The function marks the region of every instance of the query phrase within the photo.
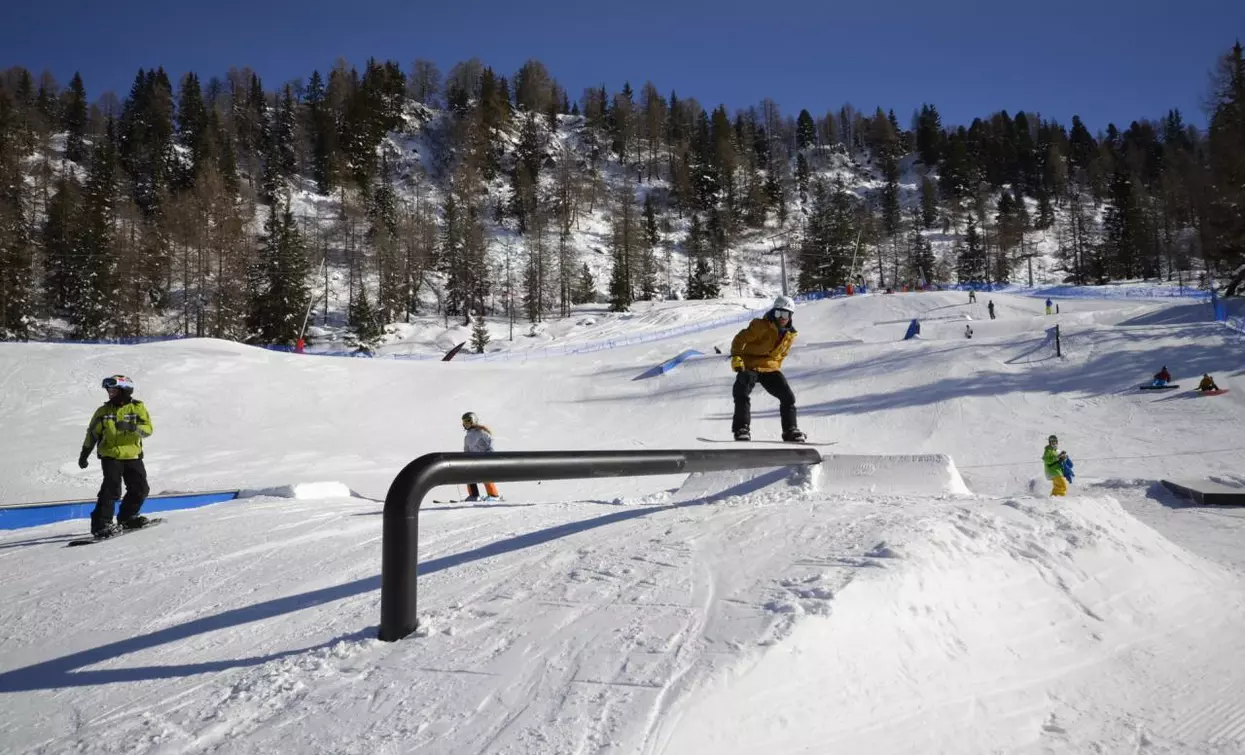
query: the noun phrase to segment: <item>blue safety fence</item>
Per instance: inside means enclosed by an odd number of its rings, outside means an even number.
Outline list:
[[[83,501],[60,501],[5,505],[0,507],[0,530],[25,528],[62,521],[89,518],[96,504],[95,500]],[[240,495],[238,490],[185,493],[163,494],[149,496],[142,506],[142,513],[146,515],[157,512],[194,508],[235,499]]]
[[[1245,315],[1235,315],[1229,312],[1229,307],[1228,303],[1220,299],[1216,293],[1212,292],[1210,300],[1213,310],[1213,319],[1238,332],[1245,333]],[[1237,306],[1238,311],[1242,308]]]

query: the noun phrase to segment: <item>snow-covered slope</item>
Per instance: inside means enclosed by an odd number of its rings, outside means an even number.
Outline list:
[[[166,526],[86,549],[64,549],[81,521],[1,534],[0,741],[16,752],[632,753],[827,752],[1075,752],[1230,753],[1245,749],[1245,726],[1231,695],[1245,680],[1229,644],[1245,627],[1245,525],[1234,511],[1187,508],[1153,484],[1162,476],[1240,478],[1245,410],[1236,386],[1245,370],[1239,335],[1165,302],[1067,301],[1049,318],[1032,298],[995,293],[996,321],[952,293],[859,297],[802,305],[794,318],[801,335],[785,366],[811,438],[836,442],[813,474],[751,473],[503,484],[501,505],[425,504],[421,517],[420,633],[396,644],[379,643],[380,500],[397,470],[421,453],[461,448],[460,413],[476,410],[504,450],[721,447],[696,438],[728,438],[731,374],[723,354],[738,324],[590,353],[494,362],[359,360],[281,354],[209,340],[126,347],[0,344],[7,427],[0,469],[3,503],[92,496],[99,472],[73,464],[102,374],[131,374],[156,423],[147,451],[153,491],[247,487],[261,495],[169,515]],[[1078,465],[1069,499],[1048,499],[1038,457],[1046,436],[1055,431]],[[1165,363],[1182,382],[1209,371],[1233,392],[1217,398],[1129,390]],[[776,404],[759,389],[753,400],[753,437],[777,437]],[[343,482],[355,496],[293,497],[302,482]],[[705,354],[658,378],[635,378],[687,347]],[[1056,359],[1046,329],[1060,322],[1065,356]],[[901,341],[909,319],[924,320],[921,339]],[[967,319],[980,329],[970,342],[953,331]]]

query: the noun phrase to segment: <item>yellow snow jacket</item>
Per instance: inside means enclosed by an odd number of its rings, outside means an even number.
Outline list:
[[[731,344],[731,357],[742,357],[744,370],[764,372],[774,372],[780,370],[783,362],[797,335],[795,328],[789,325],[784,331],[780,331],[776,323],[768,317],[753,319],[749,326],[736,335]]]
[[[92,448],[96,449],[100,458],[130,460],[143,458],[142,440],[153,433],[153,426],[147,409],[141,401],[130,399],[120,406],[108,401],[95,411],[88,426],[82,450],[84,455],[89,453]],[[132,423],[135,428],[131,431],[125,423]],[[123,429],[117,427],[118,422],[123,425]]]

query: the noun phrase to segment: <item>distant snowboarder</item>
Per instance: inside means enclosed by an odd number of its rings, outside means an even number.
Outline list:
[[[471,453],[493,453],[491,430],[479,422],[477,415],[473,412],[467,412],[462,415],[462,425],[465,431],[464,442],[464,452]],[[468,502],[484,501],[488,502],[502,500],[495,484],[491,482],[484,482],[486,497],[480,499],[478,483],[468,483],[468,495],[464,500]]]
[[[1049,297],[1045,302],[1045,311],[1046,315],[1052,315],[1053,302]]]
[[[1204,373],[1203,377],[1200,382],[1196,390],[1201,392],[1214,391],[1218,391],[1220,390],[1212,378],[1209,374]]]
[[[969,291],[969,304],[976,303],[976,297],[975,290],[971,289]]]
[[[971,339],[973,336],[973,331],[970,324],[966,324],[965,334],[967,339]]]
[[[1058,448],[1058,437],[1051,434],[1048,439],[1048,443],[1043,452],[1044,471],[1047,478],[1052,481],[1052,487],[1051,496],[1066,496],[1067,484],[1064,474],[1063,460],[1067,457]]]
[[[731,367],[737,374],[733,389],[734,408],[732,432],[736,441],[750,441],[750,394],[758,382],[771,395],[778,399],[782,430],[782,440],[790,442],[802,442],[807,438],[797,425],[796,398],[781,370],[781,366],[797,335],[792,320],[794,301],[786,295],[777,297],[771,309],[761,318],[753,319],[750,324],[736,335],[731,344]]]
[[[987,307],[990,319],[995,319],[995,308],[992,300],[988,300]]]
[[[1160,371],[1155,374],[1151,385],[1155,387],[1165,387],[1171,382],[1172,377],[1165,364]]]

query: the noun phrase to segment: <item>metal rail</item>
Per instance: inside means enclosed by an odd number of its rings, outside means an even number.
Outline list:
[[[380,640],[397,641],[414,632],[417,626],[417,583],[418,515],[423,498],[435,486],[488,481],[503,482],[660,475],[816,464],[822,461],[817,449],[794,447],[775,449],[601,451],[556,451],[485,453],[437,453],[420,456],[402,469],[391,484],[385,499],[383,515],[382,570]]]

